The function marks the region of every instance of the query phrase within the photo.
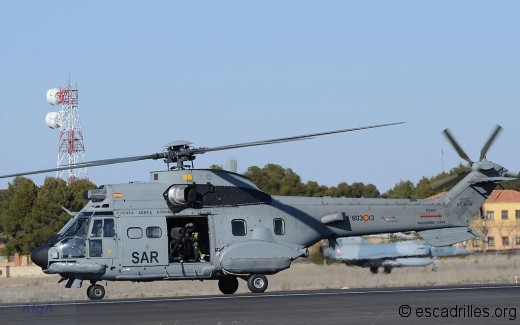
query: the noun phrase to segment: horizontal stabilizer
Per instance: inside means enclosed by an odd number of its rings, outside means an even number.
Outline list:
[[[455,227],[453,228],[447,228],[428,230],[417,232],[421,237],[432,246],[446,246],[450,245],[471,239],[477,237],[483,237],[469,227]]]

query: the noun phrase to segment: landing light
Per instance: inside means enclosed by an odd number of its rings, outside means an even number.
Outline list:
[[[54,248],[53,248],[49,250],[49,256],[53,259],[57,259],[59,258],[59,254],[57,250]]]

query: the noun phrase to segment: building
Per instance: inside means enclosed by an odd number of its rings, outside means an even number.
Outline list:
[[[476,251],[497,250],[511,250],[520,248],[520,192],[513,190],[495,190],[488,198],[480,211],[470,224],[470,227],[481,234],[487,237],[488,243],[479,238],[474,238],[466,243],[466,248]]]
[[[520,192],[513,190],[494,190],[483,205],[480,211],[470,223],[470,227],[487,238],[487,242],[478,237],[461,244],[466,248],[475,251],[500,250],[507,250],[520,249]],[[446,192],[442,192],[428,198],[433,199],[443,196]]]

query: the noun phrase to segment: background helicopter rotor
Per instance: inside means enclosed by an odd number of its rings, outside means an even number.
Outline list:
[[[147,155],[127,157],[99,160],[46,169],[27,172],[23,172],[0,176],[0,178],[6,178],[52,172],[64,170],[82,168],[116,164],[146,160],[154,160],[163,159],[168,164],[176,161],[178,170],[184,168],[183,162],[195,159],[195,155],[209,152],[227,150],[248,147],[266,145],[294,141],[311,139],[315,137],[339,133],[351,132],[355,131],[396,125],[406,123],[404,122],[391,123],[331,131],[308,134],[264,140],[214,147],[190,148],[188,141],[175,141],[168,144],[165,152]]]

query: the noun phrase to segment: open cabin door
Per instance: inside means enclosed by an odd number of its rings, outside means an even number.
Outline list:
[[[186,262],[210,262],[212,257],[212,245],[214,248],[214,235],[208,222],[208,216],[203,215],[199,216],[173,216],[167,218],[167,226],[169,237],[169,263]]]

